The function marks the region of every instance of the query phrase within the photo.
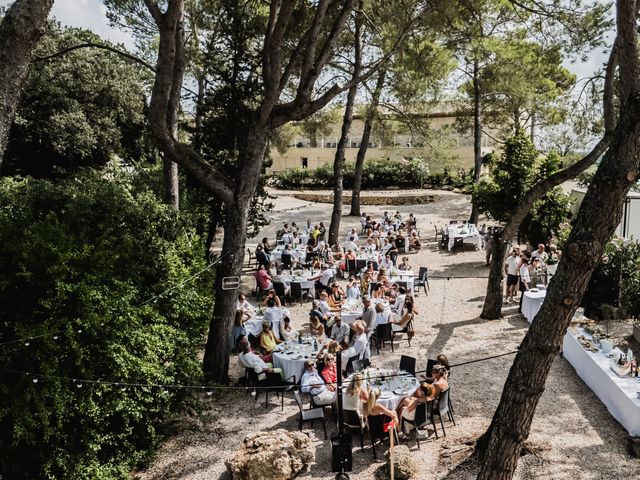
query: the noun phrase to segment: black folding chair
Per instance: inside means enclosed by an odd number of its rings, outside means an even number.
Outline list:
[[[352,366],[353,372],[357,372],[362,371],[369,367],[370,365],[370,361],[367,357],[362,359],[352,361]]]
[[[416,360],[414,357],[402,355],[400,361],[399,370],[407,372],[415,376],[416,364]]]
[[[380,352],[380,344],[384,348],[385,342],[390,342],[391,346],[392,352],[394,352],[392,325],[390,322],[389,323],[377,325],[374,335],[372,335],[371,340],[375,341],[376,345],[377,352],[378,356]]]
[[[438,361],[433,359],[428,359],[427,361],[426,370],[425,376],[428,378],[432,377],[432,370],[434,365],[438,364]]]
[[[377,440],[384,442],[389,433],[384,432],[384,425],[389,422],[392,421],[391,418],[385,415],[376,415],[372,416],[367,416],[367,420],[373,453],[374,460],[378,457],[376,456],[375,441]],[[395,442],[397,446],[399,443],[399,438],[396,430],[394,427]]]
[[[356,275],[358,271],[356,263],[357,263],[357,260],[353,259],[355,260],[347,260],[346,267],[348,273]]]
[[[346,427],[347,431],[355,431],[359,433],[361,446],[361,450],[364,451],[364,433],[366,426],[363,421],[363,420],[357,412],[353,410],[343,410],[344,427]]]
[[[311,288],[303,288],[301,282],[290,282],[290,296],[292,300],[298,299],[300,304],[304,303],[303,302],[303,295],[305,292],[310,293]]]
[[[435,402],[435,399],[427,402],[419,404],[416,406],[413,424],[415,432],[416,444],[420,450],[420,435],[419,431],[429,424],[433,427],[436,439],[438,439],[438,435],[434,418],[432,414]],[[407,420],[403,417],[401,420],[401,428],[403,433],[405,433],[405,422],[409,422],[411,420]]]
[[[282,305],[285,306],[286,304],[286,292],[284,283],[280,282],[273,282],[273,287],[276,293],[276,294],[280,299]]]
[[[428,279],[428,267],[420,267],[419,270],[418,277],[414,280],[413,287],[414,293],[417,289],[419,291],[421,286],[424,290],[424,291],[428,296],[428,289],[430,290]]]
[[[449,407],[449,389],[440,392],[437,398],[435,406],[432,410],[432,420],[434,416],[438,416],[440,421],[441,427],[443,431],[443,434],[446,438],[446,432],[443,421],[443,416],[447,416],[454,426],[456,425],[453,415]]]

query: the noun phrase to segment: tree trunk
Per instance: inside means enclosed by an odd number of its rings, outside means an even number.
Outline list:
[[[178,138],[179,121],[181,100],[181,94],[186,61],[185,54],[184,21],[184,12],[180,11],[180,16],[175,29],[175,61],[173,67],[173,77],[171,88],[169,103],[169,108],[167,114],[167,125],[171,132],[174,138]],[[163,159],[164,203],[170,206],[177,211],[179,210],[179,188],[178,165],[169,158],[165,156]],[[185,7],[182,5],[181,10]]]
[[[254,126],[246,138],[247,151],[241,152],[242,158],[240,163],[244,165],[243,174],[239,179],[234,196],[234,201],[226,204],[222,253],[222,260],[218,265],[216,273],[215,300],[213,315],[210,325],[203,363],[204,371],[208,378],[219,383],[228,383],[229,354],[230,355],[228,339],[237,305],[237,290],[222,290],[222,278],[230,276],[241,276],[247,236],[249,209],[257,184],[267,142],[268,132],[265,126]]]
[[[354,180],[351,201],[351,209],[349,215],[354,216],[360,216],[360,196],[362,181],[362,175],[364,163],[370,139],[373,124],[386,77],[386,69],[383,67],[380,71],[366,116],[360,146],[358,150],[354,170]]]
[[[503,300],[502,294],[504,286],[504,263],[509,246],[509,241],[504,241],[500,229],[493,232],[493,240],[491,250],[491,259],[488,283],[483,309],[480,317],[487,319],[497,319],[501,317],[502,300]]]
[[[474,59],[473,74],[474,108],[474,127],[473,131],[474,137],[474,177],[473,179],[474,185],[478,183],[480,177],[482,165],[482,152],[481,147],[482,135],[481,112],[481,95],[479,77],[479,63],[477,59]],[[472,195],[472,209],[468,223],[478,224],[479,212],[476,200],[475,195]]]
[[[13,123],[23,84],[26,78],[31,57],[32,50],[44,32],[45,24],[54,0],[16,0],[8,9],[0,25],[0,170],[8,140],[10,129]]]
[[[632,0],[617,0],[618,43],[621,49],[619,66],[620,98],[619,120],[610,145],[587,191],[567,242],[568,246],[558,265],[556,274],[552,279],[542,306],[528,330],[509,373],[498,407],[480,448],[486,445],[486,450],[478,452],[482,459],[478,480],[507,480],[512,479],[523,444],[528,437],[536,407],[545,387],[545,382],[554,359],[561,346],[565,333],[586,289],[591,276],[620,220],[627,193],[640,176],[640,103],[638,78],[640,71],[636,33],[636,2]]]
[[[338,239],[342,213],[343,199],[343,167],[345,159],[345,150],[352,121],[353,113],[353,109],[357,92],[357,82],[348,91],[340,138],[337,147],[334,161],[333,174],[333,195],[334,193],[333,206],[328,237],[328,242],[330,246],[338,244]],[[360,30],[360,15],[357,13],[355,24],[354,67],[352,79],[356,79],[360,77],[360,73],[362,60]],[[358,3],[362,8],[362,0]]]

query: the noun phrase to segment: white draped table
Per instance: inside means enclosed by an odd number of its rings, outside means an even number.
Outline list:
[[[258,337],[262,331],[262,325],[265,319],[272,323],[272,329],[274,334],[277,339],[280,339],[280,324],[284,316],[289,316],[289,310],[283,307],[275,307],[264,310],[263,314],[256,314],[250,319],[246,321],[244,325],[246,332]]]
[[[401,372],[393,375],[393,370],[370,368],[363,372],[368,385],[380,389],[381,395],[378,399],[378,403],[391,410],[395,410],[403,399],[412,395],[418,389],[420,384],[416,377],[406,372]],[[348,383],[351,379],[350,375],[345,382]]]
[[[546,296],[546,290],[540,290],[538,291],[527,291],[523,292],[522,313],[529,323],[531,323],[539,311]]]
[[[448,233],[449,239],[448,246],[448,250],[451,251],[453,247],[456,238],[463,238],[463,243],[474,245],[478,250],[482,248],[482,238],[476,226],[472,224],[467,224],[459,225],[453,224],[448,226]]]
[[[637,378],[627,377],[618,377],[610,368],[610,360],[600,350],[596,353],[585,350],[575,336],[583,335],[590,340],[590,335],[580,328],[569,330],[563,339],[563,356],[573,367],[578,375],[603,403],[611,414],[627,431],[632,436],[640,436],[640,398],[636,395],[640,390],[640,383]],[[621,352],[614,348],[613,353],[614,357],[618,358]]]
[[[299,382],[304,372],[304,365],[307,359],[316,359],[317,351],[314,351],[312,345],[308,344],[302,344],[286,342],[285,344],[280,344],[272,354],[273,362],[274,367],[283,369],[285,380],[295,375],[295,383]]]

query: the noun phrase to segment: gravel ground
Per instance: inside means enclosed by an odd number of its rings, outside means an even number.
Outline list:
[[[520,458],[515,479],[640,479],[640,460],[630,457],[627,451],[627,434],[563,358],[557,358],[552,368],[534,420],[529,441],[530,453]],[[274,395],[266,409],[263,394],[256,400],[250,395],[242,392],[208,396],[203,395],[201,413],[187,412],[174,426],[175,431],[161,446],[148,469],[134,476],[145,480],[176,479],[187,480],[228,478],[224,464],[248,433],[279,428],[297,429],[298,408],[290,395],[285,398],[284,412]],[[444,352],[453,364],[514,351],[526,332],[528,322],[516,312],[516,307],[504,308],[504,319],[489,321],[479,318],[487,279],[441,279],[431,278],[429,295],[419,294],[416,299],[420,314],[411,348],[404,341],[397,344],[393,355],[388,345],[378,357],[373,351],[372,362],[374,366],[396,367],[402,354],[412,355],[418,359],[417,369],[423,369],[427,359]],[[422,470],[417,478],[426,480],[443,478],[460,479],[475,478],[472,471],[460,467],[453,470],[468,454],[464,443],[478,437],[487,427],[498,403],[513,355],[453,368],[451,384],[457,427],[446,422],[447,436],[437,440],[431,435],[418,450],[412,436],[400,440],[411,448]],[[488,270],[484,265],[484,253],[469,250],[455,255],[439,250],[433,241],[434,225],[444,225],[449,219],[466,217],[470,208],[468,197],[450,192],[423,190],[423,194],[436,194],[439,200],[428,205],[386,207],[405,216],[412,212],[416,217],[424,245],[420,253],[410,255],[410,262],[414,267],[429,266],[431,276],[487,276]],[[272,192],[277,195],[271,223],[258,237],[268,236],[271,240],[284,221],[296,221],[300,226],[308,219],[329,223],[330,206],[295,199],[282,192]],[[332,478],[330,441],[325,441],[320,426],[306,430],[316,445],[316,462],[300,479]],[[382,461],[374,462],[370,448],[362,451],[354,444],[352,480],[371,479]],[[301,330],[306,321],[309,304],[291,306],[294,327]],[[359,219],[343,216],[341,232],[359,226]],[[236,379],[243,375],[235,357],[231,358],[231,376]],[[366,207],[366,213],[380,218],[385,207]],[[245,284],[251,289],[255,281],[247,277]],[[397,195],[401,192],[380,192],[381,195]],[[332,423],[328,430],[336,430]]]

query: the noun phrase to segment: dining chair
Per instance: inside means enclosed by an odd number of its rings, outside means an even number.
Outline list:
[[[297,404],[298,404],[300,416],[299,417],[299,430],[302,432],[303,424],[307,422],[311,423],[311,427],[313,427],[313,422],[319,419],[322,423],[323,429],[325,437],[325,441],[328,438],[326,430],[326,424],[324,414],[324,407],[319,407],[307,409],[303,409],[303,403],[299,393],[296,389],[294,392],[294,397]]]

